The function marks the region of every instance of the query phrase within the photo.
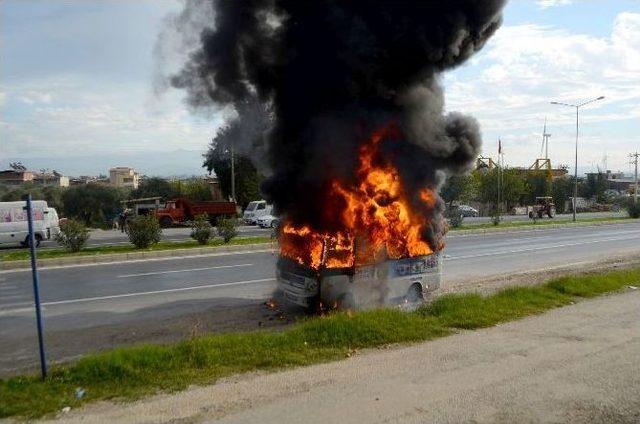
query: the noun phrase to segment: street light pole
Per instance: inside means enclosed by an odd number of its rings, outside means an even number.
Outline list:
[[[634,196],[634,204],[637,204],[638,194],[638,159],[640,155],[637,151],[636,153],[630,154],[631,159],[632,157],[632,162],[635,166],[635,170],[634,177],[635,181]]]
[[[230,151],[231,161],[231,190],[232,198],[233,202],[236,202],[235,178],[235,168],[234,147],[234,143],[232,140],[231,145]]]
[[[576,109],[576,134],[575,153],[574,176],[574,190],[572,203],[573,209],[573,222],[576,222],[576,213],[578,185],[577,175],[578,157],[579,126],[579,108],[591,103],[604,99],[604,95],[578,104],[572,104],[552,101],[551,104],[572,107]]]

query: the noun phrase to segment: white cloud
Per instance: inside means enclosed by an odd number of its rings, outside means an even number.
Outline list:
[[[30,91],[26,91],[21,95],[19,97],[20,101],[26,104],[31,105],[41,103],[47,104],[52,102],[53,98],[52,94],[47,92]]]
[[[592,161],[601,156],[605,145],[611,158],[609,162],[622,167],[626,150],[637,148],[640,143],[640,126],[637,120],[640,97],[640,14],[625,12],[616,16],[609,38],[572,33],[567,30],[531,24],[502,27],[473,63],[445,77],[447,109],[463,111],[477,117],[481,123],[488,153],[493,153],[493,140],[501,137],[511,148],[511,160],[520,165],[525,165],[538,155],[543,121],[547,115],[553,135],[554,152],[558,162],[571,163],[571,149],[569,141],[574,130],[570,118],[572,111],[548,104],[552,100],[573,102],[603,95],[607,98],[599,104],[588,107],[582,115],[581,122],[586,137],[599,136],[599,141],[587,146],[593,150],[584,151],[585,159]],[[628,129],[622,132],[615,128],[617,121]]]
[[[23,157],[98,155],[107,152],[148,151],[171,151],[177,149],[200,150],[204,152],[211,138],[225,114],[197,118],[189,114],[182,102],[182,92],[169,92],[161,100],[152,96],[147,84],[102,84],[98,86],[77,76],[72,77],[33,81],[6,88],[10,93],[9,99],[15,99],[29,107],[19,113],[13,112],[7,125],[0,127],[0,137],[3,141],[3,154],[8,156]]]
[[[540,8],[545,9],[553,7],[570,5],[573,1],[574,0],[537,0],[536,3]]]
[[[6,100],[6,93],[2,91],[0,91],[0,107],[1,107],[5,104]]]

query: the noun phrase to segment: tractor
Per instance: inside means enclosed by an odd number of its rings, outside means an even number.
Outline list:
[[[543,218],[544,215],[546,215],[550,218],[554,218],[556,211],[554,202],[552,197],[536,197],[535,204],[532,209],[529,213],[529,218]]]

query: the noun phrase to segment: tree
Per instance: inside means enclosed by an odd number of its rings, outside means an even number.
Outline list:
[[[567,201],[573,196],[573,189],[574,185],[573,181],[573,177],[560,177],[553,180],[552,187],[552,194],[556,208],[557,213],[565,213]]]
[[[521,200],[521,204],[531,205],[535,203],[536,197],[544,197],[552,195],[552,184],[547,175],[546,171],[528,171],[526,174],[526,192]]]
[[[120,202],[127,197],[125,191],[113,187],[100,184],[87,184],[71,187],[66,190],[63,195],[64,208],[65,214],[69,217],[79,219],[88,226],[101,227],[109,228],[116,217],[122,206]]]
[[[596,174],[591,173],[587,175],[587,179],[584,183],[579,185],[579,195],[588,199],[595,198],[597,202],[601,203],[605,201],[605,196],[604,194],[608,187],[608,185],[605,174],[600,172]]]
[[[450,208],[454,202],[461,201],[468,201],[474,198],[477,194],[477,180],[470,174],[465,175],[453,175],[448,177],[444,185],[440,189],[440,195]]]
[[[201,179],[194,178],[184,181],[177,180],[170,183],[172,189],[175,197],[183,197],[193,201],[205,201],[212,200],[211,190],[208,183]]]
[[[27,194],[31,194],[33,200],[43,200],[47,201],[48,206],[60,211],[64,209],[62,196],[65,189],[61,187],[53,186],[46,186],[42,187],[31,182],[28,182],[21,186],[4,192],[0,198],[3,201],[17,201],[25,199]]]
[[[244,208],[251,201],[256,200],[261,198],[260,185],[262,179],[254,165],[248,157],[240,155],[235,155],[235,162],[236,202]],[[217,143],[218,135],[212,142],[205,156],[205,161],[203,165],[209,172],[213,171],[218,179],[223,196],[227,198],[231,196],[231,179],[230,150],[223,147],[225,145]]]
[[[157,177],[153,177],[141,181],[137,189],[131,192],[131,198],[137,198],[160,197],[164,200],[171,199],[180,196],[178,194],[170,182],[165,179]]]
[[[502,172],[501,191],[500,195],[502,203],[506,204],[506,209],[509,210],[519,203],[520,198],[527,193],[526,183],[523,175],[521,171],[514,169],[504,169]],[[495,168],[487,171],[476,171],[474,174],[478,181],[478,193],[477,200],[485,204],[493,205],[497,204],[500,173],[499,168]]]
[[[219,129],[212,141],[205,157],[203,165],[210,173],[214,171],[219,180],[221,191],[225,197],[231,197],[231,177],[230,156],[231,146],[234,146],[235,152],[234,158],[235,172],[236,202],[244,207],[251,201],[261,199],[260,186],[262,177],[252,162],[251,158],[262,158],[266,153],[264,149],[264,135],[273,124],[272,113],[269,106],[261,102],[256,97],[241,103],[236,103],[237,118],[227,125]]]

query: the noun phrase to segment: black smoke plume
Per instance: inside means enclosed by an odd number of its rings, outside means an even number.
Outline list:
[[[189,103],[195,107],[218,105],[234,106],[238,110],[255,99],[268,105],[273,112],[273,125],[265,136],[267,154],[265,159],[272,172],[263,186],[264,195],[294,223],[309,224],[321,231],[339,229],[329,215],[337,216],[342,205],[333,205],[322,195],[330,181],[337,178],[348,185],[357,166],[358,148],[378,128],[393,123],[401,129],[403,140],[383,140],[383,160],[391,161],[398,169],[405,185],[415,196],[422,187],[437,189],[444,175],[465,172],[479,152],[481,141],[478,125],[474,119],[457,113],[443,114],[444,99],[438,77],[441,72],[459,65],[481,48],[500,25],[504,0],[211,0],[202,2],[189,1],[215,11],[214,23],[201,33],[201,42],[180,73],[172,78],[172,86],[186,89]],[[432,245],[439,228],[435,225],[423,235]],[[441,213],[442,205],[440,201],[437,206],[423,212],[432,215]]]

